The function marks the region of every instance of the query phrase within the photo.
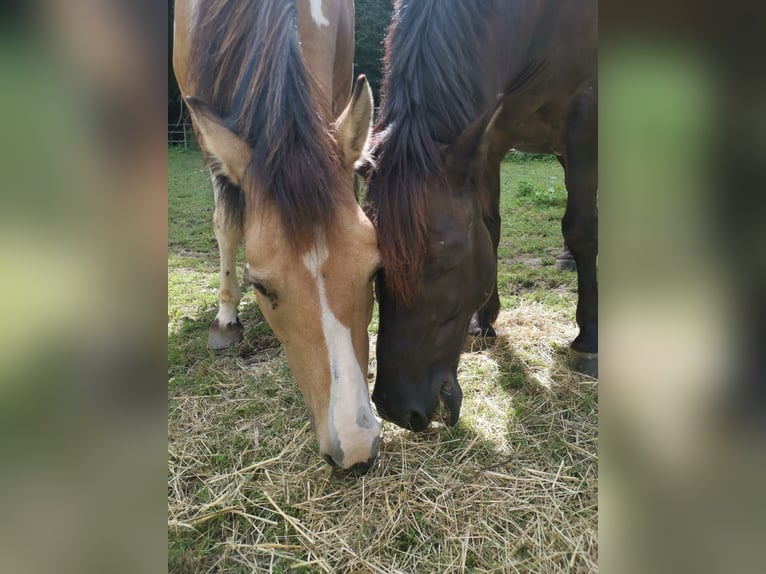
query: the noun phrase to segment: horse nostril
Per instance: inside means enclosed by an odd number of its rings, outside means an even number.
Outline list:
[[[327,464],[334,468],[340,468],[340,467],[330,455],[324,453],[323,458]]]
[[[371,463],[369,462],[363,462],[357,463],[350,467],[349,471],[356,476],[360,476],[366,474],[371,467]]]
[[[425,429],[428,425],[429,421],[425,414],[418,410],[411,410],[405,417],[406,427],[413,431],[421,431]]]
[[[366,462],[359,462],[344,470],[358,476],[360,476],[366,473],[373,465],[377,458],[377,453],[369,458]],[[321,456],[327,464],[336,469],[340,469],[342,468],[328,453]]]

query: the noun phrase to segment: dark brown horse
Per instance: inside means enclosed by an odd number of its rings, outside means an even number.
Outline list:
[[[240,292],[236,276],[235,255],[243,236],[246,244],[247,280],[255,286],[259,307],[285,349],[289,366],[306,402],[322,456],[331,465],[364,471],[377,454],[380,424],[371,411],[367,386],[368,348],[367,326],[372,314],[372,276],[380,266],[375,230],[356,201],[351,173],[366,144],[371,127],[372,95],[364,76],[351,88],[354,35],[353,0],[177,0],[175,6],[174,71],[192,114],[195,130],[211,171],[215,201],[214,224],[221,255],[219,311],[207,341],[212,348],[224,348],[243,336],[237,314]]]
[[[576,317],[580,332],[569,348],[572,367],[595,374],[597,362],[597,205],[597,5],[595,0],[398,0],[386,43],[386,69],[381,110],[374,134],[373,154],[376,161],[368,183],[367,210],[376,225],[384,268],[376,283],[381,319],[377,347],[378,372],[373,397],[381,416],[409,429],[422,430],[427,426],[440,403],[447,408],[447,422],[457,422],[463,394],[456,380],[458,360],[467,333],[491,337],[499,309],[496,281],[497,248],[500,234],[499,197],[500,162],[509,148],[556,155],[564,168],[568,199],[562,223],[563,236],[576,261],[579,293]]]

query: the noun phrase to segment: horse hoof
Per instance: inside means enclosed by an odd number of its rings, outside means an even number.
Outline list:
[[[463,350],[466,352],[477,352],[486,350],[495,343],[496,336],[493,328],[491,334],[481,335],[475,335],[469,331],[465,341]]]
[[[571,369],[577,372],[584,374],[593,378],[598,378],[598,353],[590,353],[578,351],[570,347],[568,353],[568,362]]]
[[[469,325],[468,331],[468,335],[473,337],[480,338],[488,338],[492,339],[496,338],[496,332],[492,326],[483,327],[479,324],[478,320],[473,317]]]
[[[555,265],[556,269],[562,271],[576,271],[577,269],[575,260],[571,257],[571,253],[569,257],[564,257],[560,256],[556,258]]]
[[[557,270],[566,271],[576,271],[576,262],[569,248],[565,245],[561,252],[557,257],[555,262],[555,266]]]
[[[217,318],[210,326],[208,336],[207,347],[214,350],[221,350],[226,349],[242,341],[244,337],[244,328],[237,318],[236,323],[232,323],[225,326],[221,327]]]

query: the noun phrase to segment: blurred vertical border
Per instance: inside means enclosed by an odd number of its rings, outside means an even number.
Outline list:
[[[664,2],[660,1],[600,3],[600,284],[601,290],[600,565],[606,572],[765,572],[766,568],[766,308],[766,106],[764,8],[753,3]]]
[[[167,163],[166,130],[168,5],[150,0],[40,0],[4,3],[0,20],[0,123],[3,127],[0,139],[0,299],[3,319],[0,334],[0,481],[0,572],[157,572],[166,570],[166,311]]]

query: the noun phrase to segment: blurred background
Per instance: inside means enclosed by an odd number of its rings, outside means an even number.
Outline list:
[[[152,572],[166,569],[166,182],[168,125],[184,114],[174,101],[168,57],[171,6],[149,0],[39,0],[0,7],[0,194],[0,297],[3,319],[0,340],[0,572]],[[602,334],[600,463],[601,563],[604,572],[766,572],[766,273],[766,80],[764,72],[763,8],[749,3],[650,2],[604,2],[600,8],[601,133],[600,264]],[[376,4],[357,0],[369,52],[357,56],[372,61],[379,57]]]
[[[766,307],[763,296],[766,291],[766,177],[766,82],[764,76],[763,9],[747,3],[649,2],[600,5],[600,263],[602,362],[600,446],[600,563],[605,572],[762,572],[766,566],[766,491],[766,368]]]
[[[166,415],[164,383],[166,332],[166,148],[165,131],[167,10],[151,0],[43,0],[4,4],[0,21],[0,123],[3,127],[0,142],[0,297],[3,318],[0,339],[0,509],[0,572],[164,572],[165,548]]]

